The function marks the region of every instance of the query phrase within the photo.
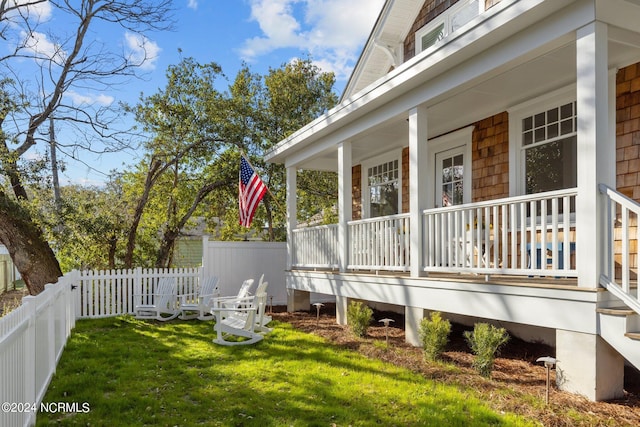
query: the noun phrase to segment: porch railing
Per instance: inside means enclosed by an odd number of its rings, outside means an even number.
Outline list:
[[[298,267],[321,268],[338,268],[339,264],[338,237],[338,224],[301,228],[293,230],[292,237],[292,267]]]
[[[354,269],[365,269],[399,271],[406,271],[410,269],[409,242],[409,213],[362,220],[348,222],[350,244],[349,257],[347,268]]]
[[[600,191],[603,196],[602,201],[603,217],[606,222],[606,246],[604,256],[604,263],[600,280],[600,284],[606,288],[631,308],[640,314],[640,298],[637,287],[638,273],[638,242],[640,242],[640,230],[639,226],[640,210],[640,204],[604,185],[600,185]]]
[[[573,220],[576,191],[572,189],[514,197],[463,205],[425,210],[423,214],[424,236],[423,240],[424,250],[423,270],[433,272],[464,272],[485,274],[538,275],[546,276],[577,277],[575,258],[575,228]]]
[[[422,215],[423,227],[421,268],[427,272],[445,272],[564,277],[577,277],[575,245],[576,240],[575,219],[575,189],[569,189],[448,207],[425,210]],[[409,214],[395,215],[348,222],[349,247],[347,269],[409,271],[410,264]],[[338,225],[333,225],[296,229],[293,233],[293,267],[337,268],[339,264],[338,237]]]

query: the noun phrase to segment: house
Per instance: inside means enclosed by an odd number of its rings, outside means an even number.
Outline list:
[[[418,324],[430,309],[470,322],[480,319],[500,324],[521,337],[552,343],[556,349],[558,387],[598,401],[622,396],[625,362],[640,369],[640,308],[636,277],[640,181],[640,0],[387,0],[338,105],[276,145],[267,155],[268,161],[286,165],[288,196],[288,266],[289,309],[308,309],[309,291],[336,296],[338,322],[345,323],[348,300],[357,299],[404,309],[407,341],[419,345]],[[298,169],[336,170],[339,177],[338,224],[318,227],[296,226],[296,173]]]

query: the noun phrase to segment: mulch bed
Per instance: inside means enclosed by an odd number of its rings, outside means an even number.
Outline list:
[[[555,385],[555,370],[551,370],[551,386],[549,404],[545,406],[546,382],[546,368],[536,360],[539,356],[555,355],[554,348],[545,345],[528,343],[513,337],[503,349],[496,361],[491,379],[483,379],[472,367],[473,357],[463,336],[463,331],[468,328],[454,324],[447,350],[443,356],[445,362],[455,365],[457,369],[448,369],[444,366],[425,362],[422,350],[404,342],[404,315],[390,312],[374,312],[374,319],[364,339],[355,338],[347,327],[336,324],[335,305],[325,304],[317,320],[315,309],[310,313],[305,312],[287,313],[284,307],[273,307],[273,318],[290,324],[297,329],[318,335],[337,345],[357,351],[371,358],[375,358],[410,369],[428,378],[445,383],[459,385],[479,391],[495,410],[516,413],[536,419],[546,426],[571,426],[580,425],[566,415],[570,409],[588,415],[589,421],[581,425],[634,426],[640,426],[640,372],[631,368],[625,369],[625,395],[623,399],[606,402],[592,402],[580,396],[558,390]],[[378,321],[383,318],[390,318],[394,320],[387,329]],[[374,341],[385,341],[388,335],[389,347],[374,345]],[[500,392],[506,388],[511,389],[512,393]]]

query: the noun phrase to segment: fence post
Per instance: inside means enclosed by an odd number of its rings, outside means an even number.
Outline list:
[[[54,372],[56,367],[55,335],[55,318],[54,314],[55,308],[55,284],[46,284],[44,294],[46,294],[46,300],[45,307],[46,311],[47,345],[46,351],[47,377],[48,377],[50,373]]]
[[[138,267],[134,270],[133,283],[133,303],[131,307],[132,314],[135,314],[135,306],[142,303],[142,268]]]
[[[36,402],[36,391],[35,376],[36,362],[35,358],[36,354],[36,340],[37,306],[37,297],[33,296],[24,296],[21,304],[25,306],[28,318],[27,323],[27,328],[25,332],[23,361],[24,360],[23,368],[24,388],[24,402]],[[24,425],[29,425],[31,416],[28,410],[25,413]]]

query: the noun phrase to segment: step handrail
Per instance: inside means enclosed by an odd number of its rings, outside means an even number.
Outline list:
[[[599,282],[606,289],[618,298],[631,309],[640,315],[640,302],[638,290],[632,290],[630,273],[630,240],[640,241],[640,203],[611,188],[604,184],[600,184],[598,188],[605,198],[602,204],[603,212],[603,217],[606,222],[606,251],[603,260],[603,267]],[[620,264],[621,270],[620,283],[616,282],[615,261],[615,255],[616,227],[621,227],[620,237],[621,243],[620,248]],[[636,233],[632,236],[629,230],[629,213],[636,216]],[[619,212],[616,203],[620,207]]]

